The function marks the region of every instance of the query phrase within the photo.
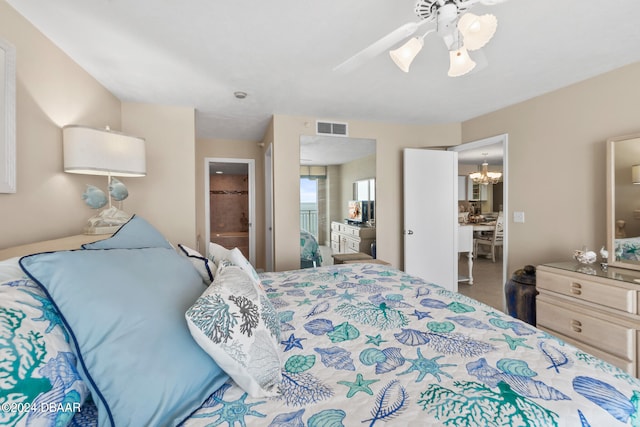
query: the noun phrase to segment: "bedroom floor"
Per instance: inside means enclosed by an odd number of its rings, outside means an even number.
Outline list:
[[[470,285],[466,282],[458,282],[458,292],[464,295],[475,299],[501,311],[505,311],[503,304],[502,260],[497,258],[495,264],[489,258],[479,257],[474,260],[473,268],[474,284]],[[459,275],[468,275],[468,261],[466,257],[461,256],[459,262]]]

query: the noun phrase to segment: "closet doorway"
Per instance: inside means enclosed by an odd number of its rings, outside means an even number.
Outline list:
[[[205,232],[211,242],[217,243],[228,249],[238,248],[255,267],[255,159],[225,158],[205,158]]]

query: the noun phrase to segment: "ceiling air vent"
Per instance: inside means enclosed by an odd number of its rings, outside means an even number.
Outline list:
[[[347,123],[339,123],[323,122],[317,121],[317,134],[320,135],[348,136]]]

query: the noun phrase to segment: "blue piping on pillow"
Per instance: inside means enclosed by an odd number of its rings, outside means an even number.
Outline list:
[[[178,244],[178,246],[184,255],[190,258],[193,258],[198,259],[203,261],[205,267],[210,280],[211,281],[215,280],[212,272],[207,261],[209,261],[208,258],[203,257],[189,254],[187,250],[184,248],[182,244]]]

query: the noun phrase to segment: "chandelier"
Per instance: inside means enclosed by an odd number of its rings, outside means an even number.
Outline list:
[[[502,177],[502,173],[498,172],[488,172],[488,162],[486,161],[486,157],[489,153],[482,153],[483,156],[485,156],[485,160],[482,164],[482,170],[479,172],[470,173],[469,177],[473,182],[475,184],[480,184],[484,185],[493,184],[499,183]]]

